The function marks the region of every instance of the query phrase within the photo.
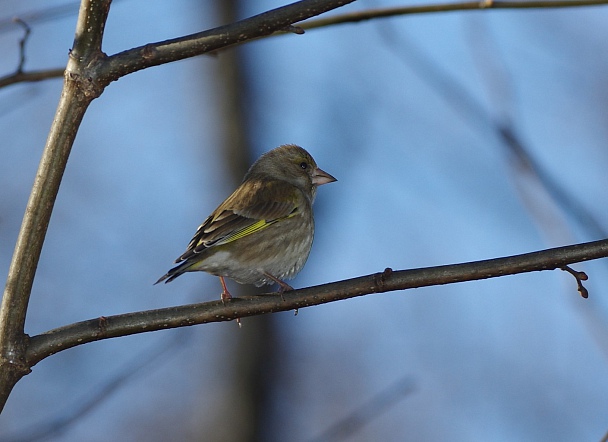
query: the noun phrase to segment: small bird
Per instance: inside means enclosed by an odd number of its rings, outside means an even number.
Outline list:
[[[312,206],[318,186],[336,181],[334,177],[320,169],[312,157],[304,148],[287,143],[264,154],[250,167],[241,184],[200,226],[184,252],[175,262],[180,264],[170,270],[155,283],[170,282],[185,272],[202,271],[218,276],[222,286],[222,302],[232,297],[227,288],[224,278],[228,277],[242,284],[263,285],[277,283],[281,294],[293,288],[282,280],[294,277],[303,267],[310,253],[314,234],[314,222]]]

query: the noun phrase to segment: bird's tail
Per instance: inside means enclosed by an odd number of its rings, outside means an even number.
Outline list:
[[[184,273],[185,273],[192,263],[188,261],[185,261],[171,269],[164,275],[157,280],[154,284],[155,285],[161,282],[169,283]]]

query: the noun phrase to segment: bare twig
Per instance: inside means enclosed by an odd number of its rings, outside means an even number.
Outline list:
[[[105,317],[101,328],[99,319],[93,319],[61,327],[33,337],[29,340],[26,359],[28,367],[57,352],[90,342],[121,336],[206,323],[228,321],[249,316],[298,309],[375,293],[483,279],[534,271],[551,270],[578,262],[608,257],[608,239],[501,258],[467,263],[398,271],[387,269],[383,272],[333,283],[286,292],[283,301],[279,294],[237,298],[233,298],[228,302],[216,301]]]
[[[19,25],[24,28],[24,36],[20,39],[19,43],[20,49],[20,59],[16,73],[22,73],[25,62],[25,48],[26,44],[31,32],[31,29],[26,22],[17,17],[12,20]]]
[[[582,298],[588,298],[588,290],[583,286],[582,281],[588,280],[588,276],[585,272],[572,270],[572,268],[566,265],[561,267],[561,270],[565,271],[573,275],[576,280],[579,292]]]
[[[351,23],[380,18],[385,18],[406,15],[429,13],[475,10],[500,9],[525,9],[548,8],[564,8],[598,6],[608,4],[608,0],[545,0],[523,1],[500,1],[487,0],[483,1],[473,1],[467,2],[445,3],[385,8],[368,10],[336,15],[325,18],[310,20],[297,25],[306,30],[333,25]]]
[[[65,69],[63,68],[57,68],[57,69],[30,71],[25,72],[19,71],[0,78],[0,88],[19,83],[30,82],[36,82],[54,78],[55,79],[63,77]]]
[[[35,82],[53,78],[59,78],[63,76],[65,68],[45,70],[31,71],[28,72],[24,71],[24,67],[26,59],[25,49],[31,30],[28,24],[20,18],[14,18],[13,21],[21,25],[25,30],[24,36],[19,40],[20,52],[20,57],[18,66],[15,72],[0,78],[0,88],[8,86],[13,84],[25,82]]]

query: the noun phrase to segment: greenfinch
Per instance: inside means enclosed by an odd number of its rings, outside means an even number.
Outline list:
[[[186,272],[203,271],[219,277],[223,290],[220,299],[225,300],[232,297],[227,288],[224,278],[230,278],[241,284],[263,285],[277,283],[281,293],[292,289],[283,279],[292,278],[302,269],[310,253],[314,234],[313,204],[318,186],[336,181],[334,177],[320,169],[313,158],[304,148],[287,143],[264,154],[250,167],[241,184],[200,226],[184,252],[175,262],[180,264],[170,270],[155,283],[169,282]]]

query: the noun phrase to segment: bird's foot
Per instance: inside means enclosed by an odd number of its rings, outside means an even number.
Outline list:
[[[282,300],[285,301],[283,294],[286,291],[290,291],[294,290],[294,288],[285,282],[281,280],[266,272],[264,272],[264,275],[279,285],[279,292],[278,292],[280,295]],[[294,316],[298,314],[298,309],[294,309]]]
[[[222,302],[224,305],[227,300],[232,299],[232,296],[228,290],[225,281],[224,277],[220,276],[219,276],[222,287],[222,292],[220,296]],[[236,318],[236,321],[240,329],[241,327],[242,329],[242,324],[240,318]]]
[[[279,285],[279,293],[283,301],[285,300],[283,294],[286,291],[290,291],[295,290],[290,285],[283,281],[264,271],[264,275]]]

